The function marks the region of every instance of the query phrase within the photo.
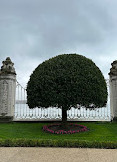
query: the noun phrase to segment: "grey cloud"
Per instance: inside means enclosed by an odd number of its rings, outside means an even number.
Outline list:
[[[37,64],[39,59],[39,63],[49,58],[62,53],[77,53],[82,54],[94,60],[100,67],[105,74],[106,72],[103,63],[101,56],[103,56],[107,62],[105,66],[108,74],[109,68],[106,67],[110,67],[109,57],[108,56],[112,55],[114,60],[116,58],[115,53],[117,49],[116,45],[117,39],[116,37],[117,33],[117,17],[116,19],[117,10],[116,12],[117,2],[114,0],[97,0],[99,1],[93,0],[58,0],[22,0],[0,0],[0,61],[7,56],[11,56],[16,63],[17,69],[20,67],[22,72],[22,67],[19,65],[22,63],[23,68],[27,69],[26,62],[30,61],[31,71]],[[33,64],[31,64],[32,60]]]

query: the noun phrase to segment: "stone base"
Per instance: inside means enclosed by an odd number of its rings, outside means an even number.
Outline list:
[[[117,121],[117,117],[114,117],[112,121]]]
[[[0,123],[11,122],[13,121],[13,116],[0,116]]]

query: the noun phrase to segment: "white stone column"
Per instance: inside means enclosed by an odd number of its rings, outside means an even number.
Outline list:
[[[0,122],[8,122],[13,120],[15,108],[15,99],[16,83],[16,74],[15,70],[13,66],[14,64],[12,63],[10,58],[6,58],[5,62],[4,60],[3,62],[3,66],[1,67],[0,74]]]
[[[115,61],[111,64],[112,66],[111,70],[110,68],[110,74],[109,72],[110,78],[110,101],[111,115],[111,119],[113,120],[117,120],[117,60]]]

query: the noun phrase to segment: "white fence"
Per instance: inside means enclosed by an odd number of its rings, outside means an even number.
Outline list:
[[[15,110],[14,121],[33,121],[31,120],[38,121],[43,121],[48,120],[46,121],[53,120],[61,120],[62,114],[62,112],[60,108],[53,107],[55,108],[50,107],[45,109],[39,108],[29,109],[28,105],[26,104],[27,102],[27,96],[26,89],[24,89],[17,81],[16,92],[16,99]],[[110,103],[110,99],[109,95],[108,96],[108,102],[106,107],[99,108],[94,110],[87,109],[84,107],[79,108],[81,109],[70,108],[72,109],[67,111],[67,117],[69,122],[69,120],[72,121],[110,121],[111,119]],[[106,80],[108,89],[108,94],[109,94],[109,80]]]

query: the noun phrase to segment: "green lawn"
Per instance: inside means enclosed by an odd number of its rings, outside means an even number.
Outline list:
[[[12,139],[25,139],[30,140],[28,139],[35,140],[40,140],[38,139],[45,140],[70,140],[89,141],[97,141],[102,142],[100,141],[107,142],[105,141],[116,142],[117,144],[117,122],[80,122],[76,122],[76,123],[87,126],[89,130],[90,131],[71,134],[62,134],[64,135],[50,134],[42,131],[43,124],[44,125],[51,124],[49,123],[39,123],[41,122],[35,123],[22,123],[14,122],[12,123],[0,123],[0,138],[1,140]]]

